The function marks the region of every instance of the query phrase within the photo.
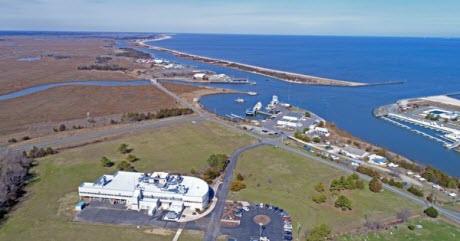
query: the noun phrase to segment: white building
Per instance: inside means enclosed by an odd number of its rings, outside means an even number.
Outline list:
[[[369,163],[377,165],[386,166],[387,163],[387,159],[384,157],[374,154],[370,155],[369,156]]]
[[[95,183],[89,182],[82,183],[79,187],[79,195],[81,199],[87,198],[91,199],[106,200],[122,203],[132,210],[149,210],[150,213],[160,207],[167,210],[173,211],[179,214],[184,208],[198,209],[202,210],[209,204],[209,187],[207,183],[201,179],[195,177],[175,175],[163,172],[144,173],[119,171],[112,175],[102,175]]]
[[[311,133],[318,134],[318,135],[327,137],[331,135],[330,134],[327,128],[317,127],[313,125],[311,125],[309,131],[307,132]]]
[[[282,128],[289,127],[294,128],[301,127],[301,123],[299,126],[299,123],[295,122],[286,121],[280,120],[278,120],[276,124],[278,125],[276,126],[284,127]]]
[[[360,149],[355,148],[348,146],[339,151],[341,152],[340,153],[347,156],[351,158],[360,159],[361,159],[367,156],[369,153]]]
[[[200,80],[204,79],[204,78],[206,74],[204,73],[197,73],[195,74],[194,74],[193,78],[196,79]]]

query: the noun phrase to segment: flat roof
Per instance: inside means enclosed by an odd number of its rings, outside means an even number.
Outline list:
[[[347,152],[357,155],[361,156],[367,154],[367,152],[363,150],[357,148],[353,148],[353,147],[348,146],[342,149],[345,150]]]
[[[122,192],[126,194],[133,194],[136,189],[142,188],[144,192],[177,194],[187,196],[198,196],[200,197],[209,192],[209,186],[205,181],[199,178],[188,176],[180,176],[181,180],[180,182],[168,183],[169,185],[162,187],[157,185],[152,182],[143,182],[141,178],[146,177],[145,173],[137,172],[119,171],[113,175],[103,175],[93,183],[89,182],[82,183],[79,187],[83,188],[104,190],[108,190],[116,192]],[[165,172],[156,172],[148,174],[148,178],[152,179],[156,177],[162,179],[169,178],[177,180],[179,176],[170,174]],[[179,186],[184,186],[185,193],[177,192]]]

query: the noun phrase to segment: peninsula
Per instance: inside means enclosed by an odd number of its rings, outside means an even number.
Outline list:
[[[212,58],[196,55],[186,53],[170,49],[155,46],[147,45],[145,40],[139,40],[135,42],[143,47],[155,50],[165,52],[171,54],[180,58],[187,59],[200,62],[234,69],[242,71],[249,72],[266,76],[289,82],[301,84],[326,85],[355,87],[362,86],[370,85],[365,83],[338,80],[307,75],[271,69],[257,66],[239,63],[226,60]]]

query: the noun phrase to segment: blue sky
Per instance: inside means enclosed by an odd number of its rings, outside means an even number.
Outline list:
[[[244,1],[234,0],[191,0],[185,1],[165,0],[159,1],[151,0],[0,0],[0,30],[52,30],[75,31],[105,31],[219,33],[268,34],[325,35],[407,36],[427,36],[460,37],[460,0],[340,0],[281,0],[277,1],[249,0]]]

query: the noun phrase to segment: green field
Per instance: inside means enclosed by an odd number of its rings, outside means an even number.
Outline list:
[[[351,236],[343,236],[338,239],[344,241],[398,241],[402,240],[427,241],[437,240],[448,241],[456,241],[460,239],[460,228],[451,225],[446,223],[439,220],[428,219],[416,220],[412,220],[404,224],[398,225],[398,228],[393,228],[386,230],[364,234],[355,235]],[[418,224],[422,225],[423,229],[408,230],[408,224]]]
[[[55,155],[43,158],[33,170],[38,176],[37,181],[27,187],[28,196],[10,216],[0,229],[0,240],[14,241],[19,240],[49,241],[76,240],[100,241],[129,240],[172,240],[175,230],[164,235],[146,233],[146,229],[139,229],[129,226],[116,226],[97,224],[80,223],[72,221],[75,215],[74,206],[78,200],[77,188],[79,184],[85,181],[95,181],[100,175],[115,172],[115,167],[106,168],[101,166],[99,162],[101,156],[106,156],[116,162],[125,158],[116,151],[120,143],[126,143],[134,149],[133,153],[141,160],[133,164],[138,171],[171,171],[187,173],[193,168],[199,170],[205,167],[207,158],[214,153],[223,153],[230,154],[239,147],[254,142],[251,138],[232,131],[212,122],[203,121],[195,124],[191,123],[145,130],[141,133],[119,139],[67,150]]]
[[[204,237],[204,233],[200,231],[184,230],[183,230],[179,238],[179,241],[202,241]]]
[[[379,193],[372,193],[367,187],[363,190],[349,190],[341,192],[351,200],[353,209],[349,211],[342,211],[334,207],[334,200],[329,194],[326,204],[317,204],[312,201],[312,195],[317,194],[313,187],[319,182],[323,182],[328,190],[330,183],[333,179],[346,174],[334,168],[275,147],[260,147],[241,154],[235,173],[242,173],[245,178],[244,182],[248,187],[235,194],[230,193],[229,198],[236,200],[245,200],[253,202],[260,202],[269,203],[283,208],[289,212],[293,218],[293,225],[296,230],[299,223],[302,227],[301,236],[312,227],[322,223],[326,224],[332,227],[334,233],[353,229],[362,226],[365,221],[365,215],[373,219],[384,220],[395,220],[397,212],[404,209],[409,210],[414,214],[422,212],[422,207],[387,191]]]

